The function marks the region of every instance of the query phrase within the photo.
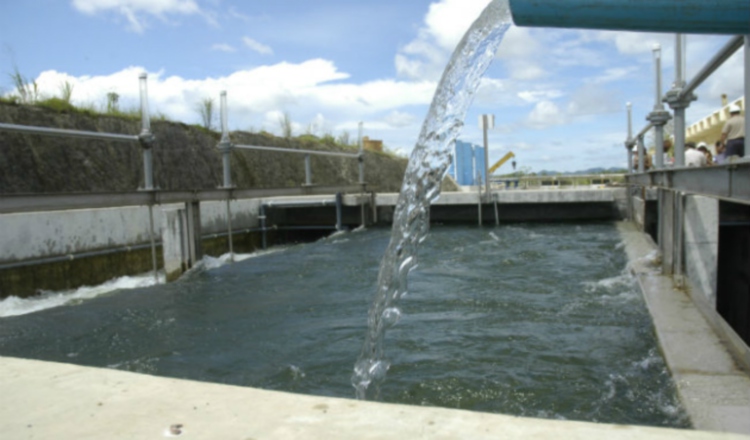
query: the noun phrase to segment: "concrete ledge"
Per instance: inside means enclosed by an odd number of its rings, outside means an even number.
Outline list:
[[[721,431],[750,434],[750,379],[740,368],[722,339],[716,334],[686,292],[674,288],[672,279],[660,274],[659,263],[655,258],[657,248],[648,236],[638,231],[632,223],[619,223],[618,227],[624,239],[631,269],[637,278],[653,320],[655,331],[667,364],[672,373],[678,392],[695,428],[704,430]]]
[[[749,437],[733,434],[523,418],[457,410],[365,402],[353,400],[309,396],[222,385],[148,376],[121,371],[11,358],[0,358],[0,424],[3,438],[13,439],[40,438],[75,439],[152,439],[177,436],[188,439],[402,439],[409,438],[452,439],[560,439],[610,440],[745,439]],[[169,432],[172,426],[181,432],[178,436]]]

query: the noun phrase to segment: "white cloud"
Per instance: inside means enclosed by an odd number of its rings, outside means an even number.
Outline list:
[[[396,72],[401,76],[414,79],[421,79],[433,81],[438,80],[452,52],[465,33],[491,0],[441,0],[431,4],[416,38],[401,48],[395,58]]]
[[[518,97],[519,97],[524,101],[528,103],[537,103],[542,101],[546,101],[558,98],[563,96],[563,92],[559,90],[525,90],[518,93]]]
[[[596,41],[613,43],[620,54],[627,55],[650,54],[654,45],[659,44],[665,54],[669,49],[674,50],[674,34],[618,31],[581,31],[581,35],[584,41]]]
[[[228,44],[223,43],[220,43],[212,45],[211,49],[215,51],[219,51],[224,52],[231,53],[236,51],[236,49],[232,46]]]
[[[556,125],[561,125],[567,122],[567,118],[565,114],[554,102],[545,100],[537,103],[529,115],[527,121],[528,125],[538,129],[545,128]]]
[[[436,84],[429,82],[407,82],[391,80],[374,81],[358,84],[346,82],[350,75],[338,70],[332,62],[320,58],[296,64],[282,63],[237,71],[224,77],[195,79],[188,79],[178,76],[168,76],[162,71],[149,73],[148,85],[150,108],[154,114],[161,113],[172,119],[189,123],[199,121],[199,116],[195,110],[195,104],[205,97],[218,97],[222,89],[228,92],[229,122],[233,129],[259,125],[278,131],[278,115],[287,112],[297,121],[312,121],[318,131],[341,126],[352,121],[365,120],[370,128],[378,127],[385,130],[408,129],[414,131],[414,116],[399,109],[405,106],[426,105],[430,103]],[[139,102],[138,75],[146,69],[139,67],[129,67],[121,71],[99,76],[73,76],[53,70],[42,72],[36,79],[42,94],[52,96],[59,95],[60,85],[67,81],[74,85],[72,100],[77,105],[104,107],[107,93],[114,92],[120,95],[120,109],[138,108]],[[303,133],[309,123],[296,123],[295,132]]]
[[[416,120],[415,116],[411,114],[394,110],[385,117],[384,120],[389,126],[398,128],[405,127],[412,125]]]
[[[630,67],[619,67],[606,69],[603,73],[591,79],[590,81],[595,84],[603,84],[618,81],[623,79],[631,75],[639,69],[636,67],[632,66]]]
[[[113,12],[121,15],[125,17],[129,23],[132,30],[139,33],[143,32],[146,26],[142,14],[155,16],[161,19],[165,19],[167,15],[174,14],[187,15],[198,14],[202,14],[202,11],[194,0],[73,0],[72,4],[74,8],[83,13],[90,15],[94,15],[107,12]]]
[[[241,39],[245,45],[252,50],[262,55],[272,55],[273,51],[270,47],[259,42],[251,38],[245,36]]]

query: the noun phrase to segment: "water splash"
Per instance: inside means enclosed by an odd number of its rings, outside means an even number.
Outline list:
[[[489,66],[505,33],[511,24],[510,12],[507,0],[493,0],[469,29],[457,47],[443,74],[417,142],[410,157],[395,212],[390,243],[380,264],[377,289],[373,303],[368,313],[368,329],[360,356],[355,364],[352,382],[358,399],[366,399],[368,387],[375,384],[376,396],[379,383],[383,381],[390,364],[384,356],[384,338],[386,329],[396,324],[402,312],[395,305],[407,292],[407,277],[409,272],[418,266],[417,247],[426,237],[429,226],[429,204],[439,196],[441,182],[451,161],[451,147],[463,126],[463,120],[484,73]]]

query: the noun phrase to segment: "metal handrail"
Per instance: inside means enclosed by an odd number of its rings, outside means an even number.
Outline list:
[[[0,123],[0,131],[4,131],[47,136],[59,136],[79,138],[125,142],[137,142],[141,139],[136,135],[128,135],[100,132],[83,131],[79,130],[62,129],[34,126],[21,125],[4,123]]]
[[[680,100],[684,99],[688,96],[737,51],[744,45],[744,38],[742,35],[738,35],[729,40],[725,45],[693,78],[681,91],[679,97]]]
[[[134,206],[148,206],[178,203],[251,199],[269,197],[309,195],[328,195],[340,192],[345,193],[358,193],[364,191],[363,185],[350,185],[348,186],[324,186],[254,189],[240,189],[224,188],[190,191],[159,191],[155,190],[130,192],[79,193],[41,194],[3,194],[0,198],[0,214],[6,214],[28,212],[53,211],[76,209],[89,209]]]
[[[250,145],[232,144],[233,147],[242,149],[288,153],[293,153],[309,155],[331,156],[351,158],[359,158],[363,153],[348,153],[329,151],[316,150],[296,149],[276,147]]]

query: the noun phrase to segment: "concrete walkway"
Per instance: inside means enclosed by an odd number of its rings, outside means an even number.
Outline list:
[[[624,239],[631,269],[637,278],[653,320],[660,347],[674,379],[679,395],[696,429],[750,434],[750,377],[740,369],[724,343],[717,335],[684,291],[675,289],[671,278],[660,274],[660,269],[653,263],[657,248],[648,236],[636,230],[632,223],[623,222],[617,225]]]
[[[652,440],[731,439],[741,440],[749,437],[734,434],[524,418],[458,410],[365,402],[345,399],[308,396],[231,386],[155,377],[114,370],[0,357],[0,437],[8,440],[31,439],[155,439],[178,436],[187,439],[237,439],[242,440],[285,439],[506,439]]]

